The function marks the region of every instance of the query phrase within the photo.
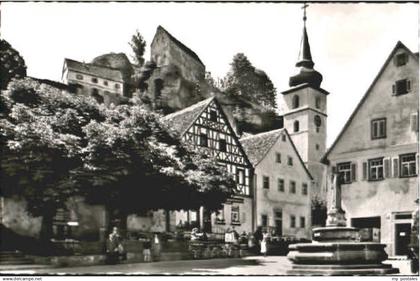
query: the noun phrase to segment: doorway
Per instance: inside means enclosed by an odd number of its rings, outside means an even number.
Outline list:
[[[403,223],[399,224],[395,224],[395,254],[398,255],[408,255],[409,249],[408,244],[409,246],[410,241],[411,231],[411,224],[409,223]]]

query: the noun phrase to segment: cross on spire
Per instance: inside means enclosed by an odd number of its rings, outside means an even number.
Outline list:
[[[304,9],[304,14],[303,19],[305,23],[307,18],[306,15],[306,9],[309,5],[305,3],[304,3],[302,7],[303,11]]]

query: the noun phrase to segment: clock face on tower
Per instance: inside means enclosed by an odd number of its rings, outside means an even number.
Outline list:
[[[320,116],[318,115],[317,114],[314,118],[314,122],[316,126],[316,127],[320,127],[322,122]]]

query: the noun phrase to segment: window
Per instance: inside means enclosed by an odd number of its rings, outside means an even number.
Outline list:
[[[299,100],[299,96],[295,95],[294,97],[293,95],[292,105],[292,109],[298,108],[299,106],[300,101]]]
[[[210,120],[214,122],[218,121],[217,120],[217,112],[214,110],[210,110]]]
[[[281,163],[281,154],[280,153],[276,153],[276,161],[277,163]]]
[[[300,217],[300,226],[301,228],[305,228],[306,226],[306,224],[305,217]]]
[[[307,183],[303,183],[302,186],[302,195],[307,195],[308,193],[308,184]]]
[[[396,54],[395,61],[396,66],[401,66],[405,65],[408,61],[408,55],[405,53],[401,53],[397,55]]]
[[[289,156],[288,157],[288,164],[289,166],[293,166],[293,158]]]
[[[416,176],[416,157],[415,153],[411,153],[411,154],[400,155],[400,176],[403,177],[407,177]]]
[[[242,184],[242,186],[245,182],[245,171],[243,169],[237,168],[236,172],[237,176],[237,182],[238,184]]]
[[[381,180],[384,178],[383,171],[383,158],[376,158],[378,159],[373,159],[369,160],[368,164],[369,166],[369,180],[373,180],[371,181],[377,180]]]
[[[240,219],[239,206],[232,206],[231,209],[231,223],[234,224],[240,224]]]
[[[103,83],[105,86],[108,86],[108,81],[104,80]]]
[[[98,79],[96,78],[91,78],[91,82],[96,83],[98,83]]]
[[[83,80],[83,75],[79,74],[76,74],[76,79],[81,80]]]
[[[208,145],[208,141],[207,134],[205,133],[201,133],[200,136],[199,141],[199,145],[203,147],[207,147]]]
[[[406,79],[404,79],[396,81],[394,85],[392,85],[392,91],[395,96],[406,94],[411,91],[411,81]]]
[[[284,192],[284,180],[282,179],[278,179],[278,191],[283,192]]]
[[[347,184],[345,183],[351,183],[351,163],[349,162],[345,162],[347,163],[341,163],[337,164],[337,168],[341,183]]]
[[[217,212],[216,217],[216,223],[224,223],[225,221],[224,213],[224,209],[223,208]]]
[[[318,110],[319,109],[321,108],[321,101],[320,97],[316,97],[315,102],[315,106]]]
[[[268,224],[268,216],[266,215],[261,215],[261,223],[263,227],[266,227]]]
[[[293,215],[291,215],[290,218],[290,226],[291,228],[295,228],[296,226],[296,217]]]
[[[263,188],[265,189],[269,189],[269,177],[267,176],[263,176]]]
[[[297,121],[294,121],[293,128],[294,132],[298,132],[299,130],[299,121],[295,120]]]
[[[294,181],[290,181],[290,187],[289,192],[293,194],[297,193],[296,192],[296,182]]]
[[[120,89],[120,84],[115,84],[115,89]],[[159,78],[159,80],[160,80],[160,79]]]
[[[219,150],[223,152],[226,152],[226,140],[224,139],[219,139]]]
[[[386,118],[382,118],[380,119],[375,119],[371,121],[371,138],[374,139],[386,138]]]
[[[282,134],[282,141],[285,142],[286,142],[286,135],[284,134]]]
[[[316,144],[315,146],[316,150],[319,150],[320,148],[319,144]]]
[[[275,225],[276,235],[282,236],[283,232],[282,233],[283,219],[283,214],[281,209],[275,209],[274,212],[274,221]]]

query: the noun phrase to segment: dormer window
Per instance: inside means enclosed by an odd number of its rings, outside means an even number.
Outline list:
[[[401,53],[397,55],[396,54],[395,61],[396,66],[402,66],[406,64],[407,64],[408,60],[408,55],[405,53]]]
[[[294,97],[293,95],[292,105],[292,109],[298,108],[299,106],[300,101],[299,100],[299,96],[295,95]]]
[[[106,81],[103,81],[103,84],[106,86],[108,86],[108,81],[104,80]]]
[[[98,79],[96,78],[91,78],[91,82],[94,83],[98,83]]]

